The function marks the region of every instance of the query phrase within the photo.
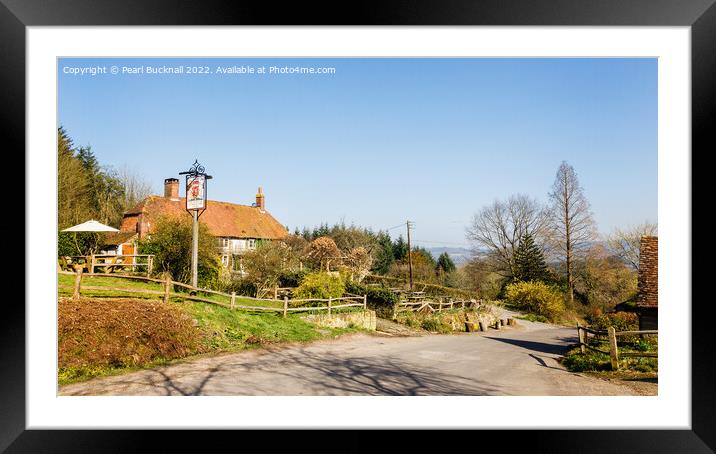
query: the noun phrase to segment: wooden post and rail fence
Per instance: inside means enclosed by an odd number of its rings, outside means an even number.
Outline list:
[[[319,311],[327,310],[329,315],[336,309],[351,307],[358,307],[367,310],[367,295],[357,296],[344,296],[339,298],[317,299],[296,299],[290,300],[286,295],[282,300],[256,298],[248,296],[240,296],[241,299],[274,304],[276,307],[266,306],[252,306],[236,304],[237,293],[226,293],[209,289],[197,288],[187,284],[171,280],[171,276],[166,272],[162,279],[120,274],[84,273],[84,267],[77,267],[76,272],[59,271],[58,274],[71,275],[75,277],[73,286],[65,285],[57,285],[61,289],[72,289],[72,299],[80,299],[83,290],[135,293],[161,297],[165,303],[169,302],[171,297],[214,304],[234,310],[261,311],[280,312],[285,318],[289,312]],[[162,290],[135,288],[82,285],[82,277],[94,277],[127,279],[158,283],[163,286]],[[200,293],[222,296],[229,299],[229,304],[196,295]],[[179,287],[189,290],[190,293],[176,292],[174,287]],[[308,303],[319,303],[319,305],[306,306]],[[320,305],[320,303],[327,303],[327,305]],[[277,306],[282,303],[282,307]]]
[[[147,276],[151,275],[153,269],[154,255],[148,254],[93,254],[86,256],[63,256],[58,258],[58,271],[67,271],[80,267],[89,274],[94,274],[97,269],[110,273],[116,270],[127,270],[128,268],[134,271],[141,269]]]
[[[587,349],[601,353],[610,356],[611,370],[618,370],[619,366],[619,359],[625,357],[658,357],[658,352],[620,352],[618,348],[617,337],[640,335],[638,336],[648,335],[658,335],[658,330],[621,331],[617,332],[614,327],[610,327],[606,330],[594,330],[577,324],[577,328],[580,350],[584,354]],[[608,339],[609,351],[601,350],[589,344],[589,335],[596,337],[606,337]]]
[[[468,300],[457,300],[449,299],[446,301],[439,299],[436,301],[425,299],[418,299],[420,300],[406,301],[402,301],[396,305],[396,312],[417,312],[421,311],[440,312],[445,309],[453,309],[457,307],[462,309],[469,308],[478,308],[483,302],[474,299]]]

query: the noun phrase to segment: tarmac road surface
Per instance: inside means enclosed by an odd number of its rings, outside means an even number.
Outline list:
[[[374,336],[362,334],[304,345],[294,345],[198,358],[167,366],[111,377],[106,377],[64,386],[59,390],[61,395],[351,395],[632,395],[633,391],[623,385],[566,371],[556,360],[576,339],[576,329],[518,320],[519,326],[479,333],[409,337]]]

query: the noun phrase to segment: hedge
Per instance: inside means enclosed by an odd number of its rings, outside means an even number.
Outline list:
[[[353,294],[360,295],[366,295],[367,304],[368,308],[376,311],[376,315],[385,318],[392,318],[399,300],[398,295],[388,289],[378,288],[372,287],[350,281],[346,283],[346,291]]]

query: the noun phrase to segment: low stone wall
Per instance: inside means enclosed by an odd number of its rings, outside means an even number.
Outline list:
[[[336,314],[312,314],[304,317],[305,320],[320,326],[338,328],[345,328],[352,326],[370,330],[376,330],[376,313],[372,310],[366,310],[366,311],[342,313]]]

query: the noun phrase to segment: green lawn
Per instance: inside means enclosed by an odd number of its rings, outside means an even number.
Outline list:
[[[151,282],[134,279],[121,278],[115,277],[106,277],[84,276],[82,279],[82,285],[101,287],[128,288],[129,289],[144,289],[158,291],[163,291],[163,284],[155,282]],[[161,297],[157,295],[145,294],[133,292],[127,292],[112,290],[81,290],[82,297],[126,297],[156,299]],[[235,300],[235,305],[281,308],[283,307],[283,303],[279,301],[257,300],[237,296]],[[208,293],[199,292],[196,296],[225,304],[230,304],[230,297]],[[58,285],[74,286],[75,276],[71,275],[58,274]],[[71,296],[73,292],[72,288],[58,288],[58,292],[59,296]],[[188,289],[176,287],[175,292],[187,293]],[[184,299],[179,297],[172,297],[172,301],[184,301]]]
[[[82,281],[82,286],[117,288],[125,288],[129,289],[163,291],[163,283],[116,277],[107,277],[83,276]],[[162,295],[156,295],[114,290],[81,290],[82,297],[126,297],[146,299],[159,299]],[[257,300],[236,295],[235,306],[263,307],[279,309],[283,308],[283,301]],[[223,304],[230,305],[231,297],[210,293],[198,292],[196,296]],[[75,276],[71,275],[58,274],[58,284],[73,287]],[[74,288],[58,288],[58,296],[71,296]],[[356,307],[340,308],[333,310],[337,313],[362,310],[362,308]],[[174,296],[170,299],[177,302],[192,301],[181,297]],[[174,291],[188,294],[188,289],[177,286]],[[324,311],[311,311],[311,313],[320,313]]]

